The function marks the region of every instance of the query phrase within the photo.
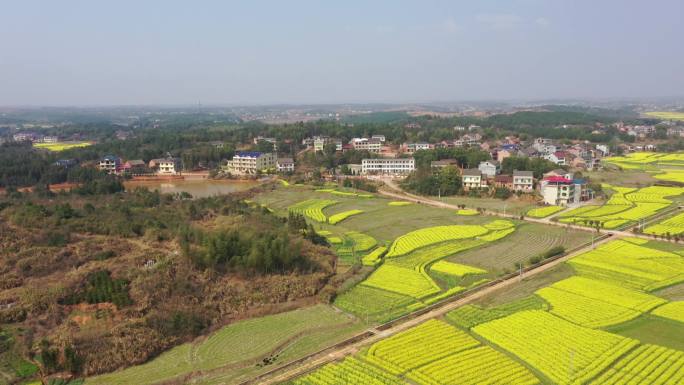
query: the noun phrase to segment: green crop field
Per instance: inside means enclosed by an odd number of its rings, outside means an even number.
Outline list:
[[[144,364],[88,379],[87,384],[116,384],[120,385],[133,384],[152,384],[168,381],[191,372],[200,371],[219,371],[223,367],[230,367],[233,376],[241,368],[253,375],[262,370],[253,364],[261,358],[275,354],[300,356],[321,347],[332,343],[361,329],[360,324],[347,316],[335,311],[330,307],[320,305],[299,310],[237,322],[221,329],[196,343],[186,343],[163,353],[158,357]],[[296,346],[297,341],[305,337],[314,339],[301,346]],[[286,349],[296,349],[295,353]],[[286,347],[282,345],[289,341]]]

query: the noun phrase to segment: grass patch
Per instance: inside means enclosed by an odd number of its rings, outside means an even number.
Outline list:
[[[665,319],[648,314],[644,314],[636,319],[604,329],[609,332],[636,339],[644,343],[654,344],[668,347],[679,350],[684,350],[684,333],[682,333],[682,323],[677,321]]]

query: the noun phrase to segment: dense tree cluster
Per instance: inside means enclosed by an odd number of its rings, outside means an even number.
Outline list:
[[[435,196],[439,195],[444,196],[454,195],[462,192],[462,183],[459,171],[454,166],[447,166],[433,172],[428,170],[419,170],[409,175],[402,184],[403,189],[425,195],[431,195]]]

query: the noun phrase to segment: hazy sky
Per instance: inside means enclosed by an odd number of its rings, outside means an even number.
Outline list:
[[[435,1],[257,1],[139,1],[0,0],[0,105],[194,104],[199,100],[207,104],[381,102],[525,99],[684,96],[684,0],[577,0]]]

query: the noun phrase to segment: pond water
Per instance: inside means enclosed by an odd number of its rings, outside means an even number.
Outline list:
[[[189,179],[184,180],[152,181],[128,181],[124,183],[126,189],[130,191],[138,187],[144,187],[152,191],[157,189],[162,193],[175,193],[186,192],[197,198],[209,197],[247,190],[257,185],[259,182],[251,181],[220,180],[196,179],[198,180]]]

